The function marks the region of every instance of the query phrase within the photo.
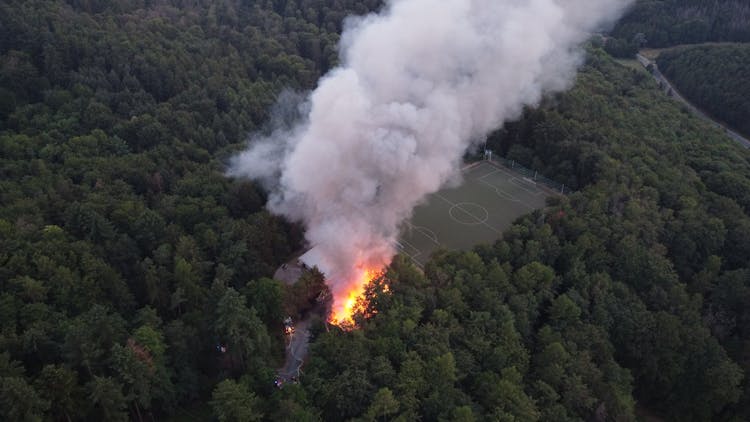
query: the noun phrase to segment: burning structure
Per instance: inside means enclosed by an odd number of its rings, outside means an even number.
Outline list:
[[[567,89],[584,57],[580,47],[593,31],[613,21],[632,0],[388,0],[380,13],[346,19],[340,45],[340,65],[322,78],[314,91],[296,106],[297,120],[278,125],[272,133],[253,137],[248,150],[234,157],[228,174],[261,180],[270,192],[268,208],[273,212],[305,224],[307,241],[314,246],[333,296],[332,321],[346,320],[370,275],[390,263],[402,223],[426,196],[459,177],[461,160],[466,150],[478,146],[490,131],[519,116],[525,106],[535,106],[545,94]]]
[[[353,272],[353,277],[345,282],[333,283],[329,283],[329,287],[334,298],[334,300],[329,318],[330,322],[337,325],[349,325],[353,322],[352,317],[358,302],[359,298],[361,298],[367,285],[378,273],[379,268],[366,268],[361,266]],[[299,263],[304,267],[309,268],[317,267],[327,278],[329,274],[336,274],[336,268],[328,261],[323,249],[316,246],[312,248],[298,258]]]
[[[324,255],[321,252],[319,248],[313,247],[298,258],[298,262],[305,268],[311,268],[316,267],[324,274],[328,273],[332,269],[330,265],[326,260]]]

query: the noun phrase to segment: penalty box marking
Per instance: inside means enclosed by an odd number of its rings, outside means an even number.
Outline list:
[[[513,195],[505,191],[499,187],[495,185],[490,182],[483,180],[478,180],[485,185],[495,192],[501,199],[520,203],[528,207],[528,205],[521,200],[517,198]]]
[[[537,196],[543,194],[544,192],[536,186],[536,182],[525,178],[519,179],[516,174],[512,173],[505,169],[498,167],[497,171],[501,172],[508,176],[508,181],[513,184],[524,190],[528,193],[532,195]],[[533,187],[533,191],[526,188],[528,187]],[[527,183],[526,187],[521,183]],[[527,185],[531,184],[532,186]]]
[[[475,179],[480,180],[488,176],[497,172],[498,170],[497,168],[489,164],[482,162],[481,165],[476,167],[477,171],[484,168],[485,167],[490,167],[489,172],[480,176],[478,175],[476,176],[469,174],[471,172],[465,172],[467,177],[467,178],[471,178]]]
[[[421,234],[427,238],[440,247],[445,247],[439,241],[437,236],[434,231],[426,227],[413,225],[411,222],[407,221],[406,223],[409,227],[410,230],[415,231]]]
[[[422,254],[422,251],[417,248],[406,240],[396,241],[397,248],[404,254],[408,257],[413,260],[418,256]],[[413,252],[413,253],[407,252],[407,248]]]
[[[516,202],[521,204],[526,207],[532,210],[536,209],[536,207],[530,205],[526,202],[522,200],[517,198],[511,194],[504,191],[498,187],[489,182],[485,181],[480,181],[494,191],[501,199],[504,199],[512,202]]]
[[[536,187],[534,182],[529,179],[525,178],[520,179],[516,177],[512,177],[514,178],[509,179],[510,182],[518,187],[523,190],[532,195],[537,196],[544,193],[540,189]],[[526,189],[531,183],[533,190]],[[524,183],[526,186],[525,188]]]
[[[484,179],[500,172],[504,173],[509,176],[507,180],[508,182],[517,186],[531,195],[536,196],[545,193],[537,188],[537,192],[532,192],[515,182],[515,180],[519,180],[514,176],[510,176],[508,172],[498,167],[494,172],[488,174],[478,179],[480,183],[484,184],[490,188],[499,196],[503,199],[519,203],[532,210],[537,208],[530,205],[526,202],[507,192],[493,183]]]
[[[423,268],[423,264],[418,261],[417,257],[423,254],[423,251],[404,239],[401,239],[397,244],[413,263],[420,268]],[[448,249],[447,246],[443,245],[438,242],[436,234],[431,230],[422,226],[416,226],[407,221],[406,223],[408,226],[410,231],[414,231],[428,239],[440,248],[444,248]],[[411,255],[405,251],[404,245],[417,252],[415,254]]]

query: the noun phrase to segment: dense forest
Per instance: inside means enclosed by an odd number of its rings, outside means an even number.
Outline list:
[[[750,4],[745,0],[638,0],[628,13],[620,20],[612,32],[613,36],[625,42],[644,44],[650,47],[663,47],[681,44],[690,44],[714,41],[732,41],[745,42],[750,41]]]
[[[307,404],[317,407],[326,421],[353,417],[440,420],[635,420],[636,407],[658,413],[668,420],[747,420],[750,415],[750,394],[747,383],[749,341],[750,259],[750,154],[663,96],[646,73],[622,67],[600,52],[592,51],[574,89],[496,133],[489,142],[497,151],[580,189],[579,193],[552,201],[547,209],[522,218],[494,245],[482,246],[471,252],[437,254],[421,273],[398,258],[383,281],[390,286],[387,294],[377,285],[371,290],[376,316],[362,321],[364,329],[350,334],[328,333],[318,336],[301,386]],[[283,392],[298,401],[300,392]]]
[[[242,146],[248,132],[264,129],[273,101],[284,88],[306,89],[337,60],[335,46],[344,16],[376,8],[378,1],[334,0],[262,1],[31,1],[0,3],[0,345],[0,416],[6,420],[242,420],[634,420],[641,411],[675,420],[750,420],[750,154],[661,94],[648,74],[620,66],[602,51],[593,47],[574,87],[499,130],[488,141],[496,151],[579,191],[517,221],[499,242],[467,252],[438,252],[422,272],[400,256],[369,290],[369,306],[358,318],[361,329],[347,332],[315,324],[310,358],[299,384],[275,389],[273,377],[283,358],[282,316],[291,302],[302,308],[322,280],[312,272],[291,289],[268,277],[301,245],[301,229],[264,211],[265,193],[252,182],[227,179],[223,174],[226,157]]]
[[[662,52],[658,58],[657,63],[661,71],[676,87],[680,92],[705,111],[747,135],[750,135],[750,44],[730,44],[732,45],[701,46],[686,48],[679,48]]]
[[[378,2],[312,0],[275,2],[203,1],[31,1],[0,2],[0,327],[0,419],[116,420],[165,417],[196,401],[207,402],[217,382],[229,375],[245,374],[255,381],[251,388],[266,395],[283,354],[279,302],[284,293],[280,284],[265,278],[300,245],[301,230],[268,214],[263,208],[265,194],[252,182],[227,180],[223,161],[244,142],[249,131],[262,130],[277,95],[285,88],[308,89],[336,60],[336,43],[344,16],[364,12]],[[228,346],[227,355],[216,351],[219,344]]]

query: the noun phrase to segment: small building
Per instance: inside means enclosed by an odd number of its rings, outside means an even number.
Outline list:
[[[327,262],[322,253],[319,247],[315,246],[299,257],[298,261],[303,268],[308,269],[315,267],[317,267],[319,271],[325,275],[330,273],[332,266]]]

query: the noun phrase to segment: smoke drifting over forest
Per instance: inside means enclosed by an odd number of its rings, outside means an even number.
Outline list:
[[[509,119],[518,118],[524,106],[537,104],[544,94],[568,88],[583,57],[580,46],[594,30],[614,22],[631,0],[390,0],[379,13],[347,19],[340,43],[340,66],[325,75],[304,103],[299,121],[266,137],[255,136],[248,150],[233,159],[229,174],[263,180],[271,192],[268,209],[305,224],[307,241],[318,247],[325,260],[330,286],[337,301],[349,288],[358,264],[377,268],[391,261],[401,225],[421,201],[458,174],[463,153]]]

